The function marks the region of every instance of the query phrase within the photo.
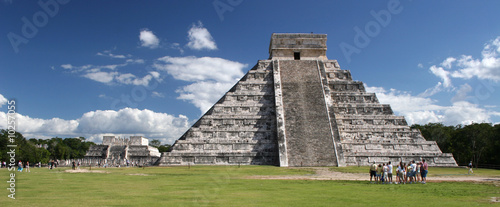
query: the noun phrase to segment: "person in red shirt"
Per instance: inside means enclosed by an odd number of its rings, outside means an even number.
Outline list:
[[[428,165],[425,160],[425,159],[422,160],[421,171],[422,183],[425,184],[426,182],[426,178],[428,171]]]

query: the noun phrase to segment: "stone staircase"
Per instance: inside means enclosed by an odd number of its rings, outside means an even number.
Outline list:
[[[284,125],[286,137],[286,143],[288,158],[288,166],[337,166],[333,141],[333,134],[323,92],[323,87],[318,69],[318,61],[312,60],[284,60],[279,62],[279,66],[282,89],[282,96],[285,120]]]

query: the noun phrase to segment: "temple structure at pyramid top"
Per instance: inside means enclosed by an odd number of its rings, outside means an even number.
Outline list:
[[[331,166],[366,165],[390,161],[394,163],[425,159],[432,166],[457,166],[452,154],[442,153],[435,141],[426,141],[419,131],[409,127],[404,117],[395,115],[389,105],[380,103],[374,93],[367,93],[362,82],[353,80],[350,71],[341,69],[336,60],[329,60],[326,56],[326,44],[327,36],[323,34],[272,34],[269,50],[269,60],[261,60],[185,133],[174,144],[171,152],[162,153],[159,165],[186,165],[190,164],[223,165],[250,164],[288,166]]]
[[[327,37],[325,34],[276,34],[275,32],[272,36],[269,48],[270,59],[277,60],[295,60],[299,59],[304,60],[315,60],[319,59],[323,60],[327,60],[326,53],[327,47],[326,43]]]

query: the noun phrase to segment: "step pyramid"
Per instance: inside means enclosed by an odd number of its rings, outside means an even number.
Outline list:
[[[215,165],[276,165],[285,167],[290,166],[331,166],[366,165],[390,161],[394,163],[425,159],[431,166],[457,166],[451,153],[442,153],[435,141],[426,141],[419,131],[409,127],[404,117],[395,115],[389,105],[380,103],[374,93],[367,93],[362,82],[353,80],[349,70],[341,70],[337,61],[326,59],[326,34],[273,34],[269,48],[270,58],[266,60],[261,60],[216,103],[183,135],[173,144],[171,152],[162,153],[159,165],[187,165],[192,164]]]

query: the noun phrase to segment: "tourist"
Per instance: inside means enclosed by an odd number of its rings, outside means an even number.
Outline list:
[[[374,178],[375,176],[375,180],[376,182],[376,176],[377,166],[374,161],[373,163],[370,167],[370,183],[372,183],[372,178]]]
[[[22,164],[21,160],[19,160],[18,165],[18,171],[21,172],[22,172],[23,168],[23,162]]]
[[[29,165],[29,161],[27,161],[26,164],[26,172],[30,172]]]
[[[422,162],[422,169],[421,173],[422,179],[422,183],[425,184],[426,182],[426,178],[428,171],[428,166],[424,159]]]
[[[417,182],[421,182],[422,181],[421,178],[421,166],[422,162],[418,162],[417,166],[416,167],[416,180]]]
[[[408,179],[408,172],[409,174],[408,169],[408,167],[406,163],[403,163],[404,169],[403,173],[404,177],[403,183],[406,184]]]
[[[72,170],[75,170],[76,165],[74,160],[72,163]]]
[[[472,161],[470,161],[469,165],[468,163],[468,167],[469,169],[468,174],[472,174],[471,173],[473,174],[473,170],[471,169],[473,168]]]
[[[411,165],[412,171],[412,179],[410,179],[414,182],[412,183],[416,183],[416,178],[417,166],[414,160],[413,160]]]
[[[391,163],[391,161],[389,161],[387,166],[388,168],[388,180],[391,185],[392,183],[393,171],[393,167]]]
[[[376,180],[378,184],[379,182],[380,184],[381,180],[383,171],[382,165],[380,163],[377,168]]]
[[[401,161],[398,165],[397,171],[396,184],[398,184],[402,183],[403,177],[404,179],[403,172],[403,165]]]
[[[81,162],[79,160],[77,164],[77,169],[80,169]]]
[[[382,182],[383,184],[387,184],[388,182],[388,171],[389,171],[388,167],[384,162],[383,164],[383,171]]]

